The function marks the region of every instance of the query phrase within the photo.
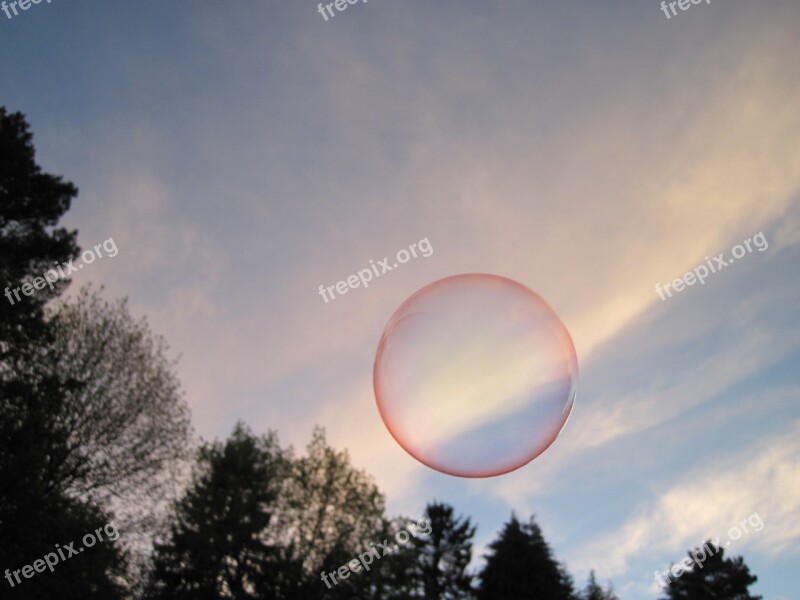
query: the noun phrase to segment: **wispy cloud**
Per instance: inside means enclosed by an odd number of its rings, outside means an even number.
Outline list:
[[[682,481],[663,491],[656,500],[643,505],[638,512],[615,531],[591,539],[576,551],[572,563],[579,569],[596,568],[611,576],[625,572],[630,560],[639,555],[657,556],[667,554],[679,558],[685,551],[706,539],[720,537],[725,541],[729,528],[757,511],[766,524],[762,531],[741,538],[730,551],[737,552],[750,545],[772,556],[789,553],[800,554],[800,421],[795,421],[776,437],[744,448],[733,456],[691,469]]]

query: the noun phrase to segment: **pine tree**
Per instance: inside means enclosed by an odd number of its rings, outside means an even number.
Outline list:
[[[65,261],[77,255],[76,233],[54,228],[78,192],[74,186],[58,177],[43,173],[36,163],[31,131],[23,115],[19,113],[10,114],[0,106],[0,282],[7,286],[0,301],[0,538],[6,543],[0,546],[0,559],[7,560],[15,555],[25,555],[26,526],[16,515],[17,511],[44,510],[48,502],[60,503],[63,490],[56,482],[57,472],[53,462],[68,452],[67,432],[51,417],[62,409],[66,390],[59,379],[38,371],[36,358],[41,354],[41,347],[53,339],[43,313],[45,302],[56,296],[66,283],[60,281],[52,291],[47,287],[29,295],[22,291],[34,278],[43,274],[54,262]],[[15,547],[12,540],[17,540],[21,546]]]
[[[79,543],[83,536],[106,524],[111,517],[87,499],[66,494],[61,468],[70,452],[69,429],[61,419],[67,393],[76,390],[40,368],[39,360],[44,348],[53,338],[50,326],[44,317],[44,305],[62,291],[69,281],[64,278],[47,285],[42,277],[57,264],[77,257],[76,232],[56,226],[78,192],[75,186],[60,177],[44,173],[36,162],[32,136],[24,115],[0,109],[0,281],[4,287],[0,301],[0,565],[13,571],[50,553],[57,543]],[[120,545],[105,543],[70,559],[70,563],[14,585],[4,584],[3,598],[121,599],[126,583],[122,575],[125,563]]]
[[[757,581],[757,576],[751,574],[742,557],[724,558],[724,549],[715,545],[709,539],[703,548],[696,548],[688,553],[689,558],[695,565],[678,576],[670,575],[667,585],[664,589],[666,596],[659,600],[761,600],[762,596],[750,595],[748,587]],[[694,556],[700,557],[701,552],[708,555],[700,564],[694,561]]]
[[[424,515],[432,527],[429,535],[415,538],[413,545],[418,554],[418,569],[425,600],[460,600],[472,597],[472,576],[466,572],[472,555],[472,539],[476,531],[469,518],[454,517],[454,508],[449,505],[435,502],[428,505]]]
[[[0,361],[8,361],[24,344],[41,339],[46,333],[43,315],[44,305],[63,290],[69,281],[62,278],[50,285],[20,288],[54,267],[54,263],[62,263],[77,257],[79,249],[76,243],[77,232],[56,227],[59,220],[69,208],[72,201],[77,195],[77,188],[60,177],[44,173],[36,162],[32,136],[24,116],[20,113],[9,114],[4,107],[0,107],[0,279],[4,286],[0,312]]]
[[[373,565],[373,569],[371,574],[369,594],[363,597],[377,600],[410,600],[424,598],[424,589],[418,560],[420,553],[415,544],[409,543],[404,545],[400,545],[397,550]],[[380,539],[396,539],[397,534],[402,530],[408,531],[408,526],[413,520],[401,517],[397,517],[386,523],[384,532],[380,535]],[[427,535],[421,532],[417,535]]]
[[[490,551],[486,564],[480,574],[479,600],[571,600],[573,593],[571,578],[564,568],[554,560],[552,551],[544,539],[539,527],[532,518],[528,523],[521,525],[514,515],[505,525],[498,538],[489,545]]]
[[[203,445],[199,453],[199,467],[192,486],[178,505],[176,518],[166,542],[157,544],[154,559],[154,569],[146,596],[151,599],[194,600],[214,600],[222,598],[273,598],[274,589],[263,583],[270,569],[269,560],[273,554],[271,546],[264,539],[285,470],[284,457],[273,436],[255,437],[242,424],[238,424],[225,444],[216,443]]]
[[[620,600],[613,592],[611,585],[605,590],[597,583],[594,569],[590,573],[587,585],[579,596],[579,600]]]

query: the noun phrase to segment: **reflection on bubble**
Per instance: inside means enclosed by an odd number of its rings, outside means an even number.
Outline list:
[[[402,304],[387,323],[377,351],[374,367],[374,388],[380,415],[392,435],[405,450],[425,465],[444,473],[466,477],[489,477],[515,470],[538,456],[552,444],[566,422],[573,405],[577,374],[577,359],[571,337],[555,313],[539,295],[513,280],[489,274],[464,274],[446,278],[425,286]]]

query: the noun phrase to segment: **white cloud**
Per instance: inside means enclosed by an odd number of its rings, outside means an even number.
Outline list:
[[[740,553],[745,547],[754,547],[771,556],[800,553],[800,421],[796,421],[779,436],[752,445],[726,459],[694,469],[679,483],[661,493],[658,499],[647,505],[615,531],[597,537],[587,542],[575,551],[571,563],[579,569],[595,568],[610,576],[624,573],[632,557],[669,554],[676,561],[680,560],[688,549],[699,545],[706,539],[720,537],[721,544],[727,541],[729,529],[757,512],[765,524],[761,531],[751,531],[730,545],[729,552]]]

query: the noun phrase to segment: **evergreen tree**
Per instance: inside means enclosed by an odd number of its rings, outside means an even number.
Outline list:
[[[478,600],[571,600],[573,593],[571,578],[564,568],[554,560],[552,551],[544,539],[539,527],[532,518],[527,524],[521,524],[514,515],[505,525],[498,538],[489,545],[490,551],[486,564],[480,574],[480,584],[478,591]]]
[[[79,543],[83,536],[106,524],[110,517],[86,499],[69,494],[61,480],[63,460],[70,454],[69,429],[58,416],[64,414],[65,398],[80,384],[62,381],[42,367],[40,358],[54,337],[42,311],[46,303],[57,296],[69,282],[65,278],[48,285],[42,277],[57,264],[77,257],[76,233],[56,226],[78,192],[74,185],[42,171],[36,162],[32,136],[23,114],[10,114],[0,106],[0,282],[5,285],[0,302],[0,565],[14,570],[51,552],[57,543]],[[4,584],[4,598],[120,598],[127,583],[123,580],[124,559],[119,545],[104,543],[71,559],[69,563],[13,586]]]
[[[58,379],[42,373],[36,360],[43,346],[53,338],[42,313],[44,304],[62,289],[66,282],[60,281],[52,291],[47,287],[29,295],[20,290],[32,291],[27,285],[57,262],[69,260],[77,255],[76,233],[54,228],[78,192],[74,186],[58,177],[43,173],[36,163],[31,133],[23,115],[19,113],[10,114],[0,106],[0,280],[6,287],[0,305],[0,528],[0,538],[6,542],[0,549],[0,559],[24,553],[25,531],[15,531],[17,509],[43,509],[48,501],[60,502],[53,461],[67,452],[66,432],[50,418],[61,409],[66,389]],[[8,545],[15,539],[24,546],[14,548]]]
[[[419,562],[420,552],[415,543],[408,543],[400,546],[394,551],[374,564],[371,572],[369,593],[366,597],[376,600],[408,600],[424,598],[424,585],[422,580]],[[397,534],[402,530],[409,531],[409,524],[415,522],[410,518],[397,517],[386,523],[384,532],[380,535],[380,539],[396,539]],[[418,536],[427,535],[418,531]]]
[[[620,600],[613,592],[611,585],[609,584],[608,588],[604,590],[596,581],[595,572],[591,570],[587,584],[583,591],[578,596],[579,600]]]
[[[255,438],[242,424],[238,424],[224,446],[220,443],[206,444],[199,451],[199,465],[193,484],[177,507],[177,513],[166,542],[156,544],[153,570],[146,598],[167,600],[214,600],[222,598],[273,598],[276,591],[265,582],[270,572],[269,560],[273,553],[263,534],[270,523],[281,481],[285,474],[285,458],[273,435]]]
[[[413,545],[418,554],[417,562],[420,582],[426,600],[460,600],[472,597],[472,575],[465,572],[472,556],[472,539],[476,531],[469,518],[454,517],[454,508],[449,505],[435,502],[427,505],[425,516],[431,526],[430,535],[414,538]]]
[[[25,520],[35,511],[36,522],[22,521],[29,525],[25,545],[28,551],[25,555],[11,557],[8,562],[1,563],[4,568],[8,567],[7,580],[0,580],[3,591],[1,596],[10,600],[37,600],[55,598],[70,600],[108,600],[128,598],[129,585],[126,579],[126,564],[120,543],[127,531],[117,529],[118,537],[114,541],[105,535],[91,547],[85,546],[82,538],[98,529],[102,530],[112,521],[109,516],[87,502],[60,499],[56,502],[49,502],[43,509],[39,503],[32,512],[24,507],[15,517]],[[53,552],[52,560],[57,556],[56,543],[62,550],[68,546],[80,553],[71,557],[65,550],[66,561],[59,559],[52,572],[47,569],[29,579],[20,576],[21,582],[17,582],[13,572]],[[1,540],[2,545],[9,540]]]
[[[369,573],[359,572],[338,583],[324,594],[323,600],[415,600],[419,599],[464,600],[473,598],[471,584],[472,576],[465,572],[471,558],[471,540],[475,529],[467,518],[454,517],[453,508],[444,504],[433,503],[427,506],[424,519],[416,522],[411,519],[400,517],[385,522],[383,530],[374,541],[389,549],[389,553],[384,555],[381,549],[381,559],[371,562]],[[343,553],[336,557],[332,554],[325,569],[328,573],[358,555]],[[370,547],[366,542],[361,549],[361,553],[369,552]]]
[[[59,294],[69,281],[61,278],[53,284],[52,288],[48,285],[25,286],[54,267],[54,263],[62,263],[77,257],[79,249],[75,242],[77,232],[55,227],[77,194],[77,188],[60,177],[44,173],[36,162],[32,136],[24,116],[20,113],[9,114],[4,107],[0,107],[0,281],[4,286],[0,312],[0,363],[19,358],[21,347],[29,346],[47,335],[43,314],[44,305]]]
[[[701,552],[708,555],[699,567],[695,561],[693,568],[686,570],[678,577],[671,574],[664,591],[667,595],[660,600],[761,600],[762,596],[750,595],[748,587],[757,581],[757,576],[751,574],[742,557],[725,558],[723,548],[717,546],[708,540],[703,548],[697,548],[687,554],[693,562],[693,555],[699,557]]]

